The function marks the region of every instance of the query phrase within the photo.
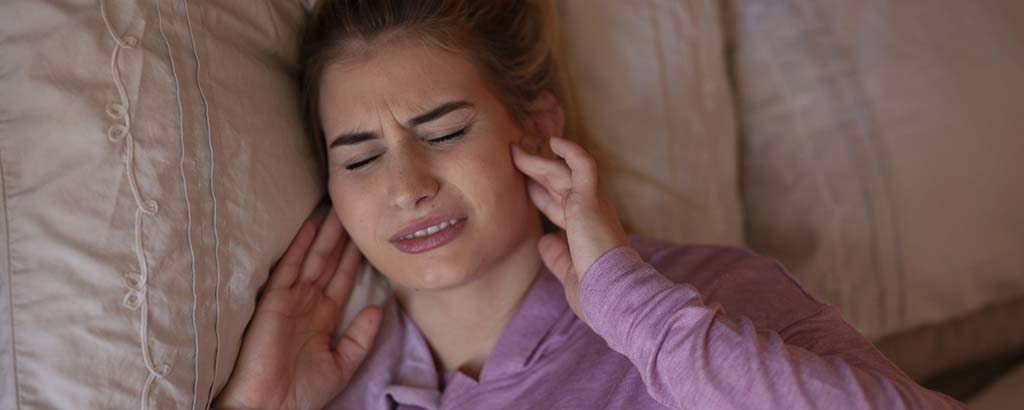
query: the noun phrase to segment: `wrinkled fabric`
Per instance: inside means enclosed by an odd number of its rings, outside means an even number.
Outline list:
[[[742,201],[738,193],[739,141],[723,24],[722,0],[562,0],[557,2],[561,48],[558,59],[575,88],[567,95],[576,99],[567,109],[575,108],[580,122],[587,133],[566,135],[581,142],[598,160],[602,173],[601,183],[630,232],[680,243],[713,243],[739,246],[744,244]]]
[[[737,98],[743,142],[742,183],[750,247],[778,258],[807,286],[842,310],[850,322],[872,339],[955,318],[985,320],[987,307],[1024,297],[1024,186],[1021,182],[1024,147],[1024,46],[1024,2],[1013,0],[958,1],[818,0],[734,0],[730,16]],[[972,344],[962,344],[963,351],[942,351],[952,343],[925,349],[913,361],[934,363],[927,374],[964,363],[950,362],[948,358],[979,359],[999,351],[971,350]],[[1011,340],[1024,340],[1024,325],[998,332]]]
[[[1015,408],[1024,402],[1024,391],[1019,387],[1024,386],[1024,365],[1018,365],[1013,369],[1001,375],[999,379],[987,386],[986,389],[971,399],[969,404],[972,410],[1003,410]]]
[[[301,124],[294,74],[297,68],[296,43],[306,13],[298,3],[272,1],[258,5],[235,1],[7,0],[0,2],[0,167],[4,226],[0,241],[0,409],[204,409],[229,376],[258,292],[270,268],[323,194],[320,171]]]
[[[485,362],[478,381],[457,372],[439,375],[422,334],[394,302],[389,305],[375,346],[345,392],[330,403],[328,409],[398,409],[407,410],[464,409],[678,409],[691,408],[838,409],[901,408],[924,409],[964,408],[954,400],[916,385],[841,318],[837,310],[806,293],[775,261],[739,249],[705,246],[679,246],[633,239],[631,245],[610,250],[588,269],[580,286],[580,307],[591,326],[578,319],[566,303],[563,288],[550,272],[541,272],[508,324]]]

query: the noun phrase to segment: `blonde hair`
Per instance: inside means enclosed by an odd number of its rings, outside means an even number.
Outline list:
[[[301,67],[302,107],[306,124],[320,159],[324,161],[324,137],[319,118],[318,89],[324,70],[330,65],[361,57],[373,49],[399,39],[415,39],[436,47],[465,55],[475,63],[488,83],[515,116],[522,118],[531,102],[542,90],[552,92],[563,104],[569,117],[574,118],[566,86],[556,62],[557,35],[554,5],[549,1],[509,0],[324,0],[319,3],[304,34],[300,54]]]

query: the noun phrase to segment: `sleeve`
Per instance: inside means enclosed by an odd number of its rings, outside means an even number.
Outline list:
[[[670,408],[859,409],[941,409],[966,407],[949,397],[919,386],[896,368],[840,316],[834,307],[820,303],[821,308],[775,331],[759,330],[746,318],[735,321],[726,316],[718,304],[705,304],[700,293],[691,285],[674,283],[641,258],[632,247],[624,246],[608,251],[586,271],[580,287],[580,305],[587,322],[615,350],[629,358],[639,371],[652,397]]]

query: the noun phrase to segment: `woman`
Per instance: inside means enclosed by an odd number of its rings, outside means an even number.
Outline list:
[[[325,151],[333,210],[317,235],[311,223],[305,224],[272,274],[247,334],[232,378],[218,399],[217,409],[268,408],[443,409],[922,408],[961,407],[953,400],[915,385],[844,321],[836,310],[807,294],[773,261],[738,249],[675,246],[626,238],[615,212],[598,191],[595,161],[581,147],[563,137],[566,119],[558,98],[554,63],[541,27],[540,10],[524,1],[328,0],[318,10],[303,42],[304,97],[312,131]],[[359,314],[334,349],[329,337],[350,289],[361,254],[389,279],[396,296],[383,310],[372,306]],[[545,234],[541,214],[560,229]]]

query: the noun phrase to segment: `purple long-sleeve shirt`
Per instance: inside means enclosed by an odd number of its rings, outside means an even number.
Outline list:
[[[488,409],[840,409],[965,408],[961,403],[915,384],[842,319],[837,309],[814,298],[797,284],[776,261],[745,251],[726,247],[679,246],[631,238],[631,245],[612,249],[596,261],[586,273],[579,291],[579,303],[589,325],[578,319],[567,304],[560,283],[547,271],[541,273],[518,307],[483,366],[478,382],[458,372],[439,374],[426,343],[413,322],[392,302],[388,304],[375,347],[344,393],[330,403],[328,409]]]

